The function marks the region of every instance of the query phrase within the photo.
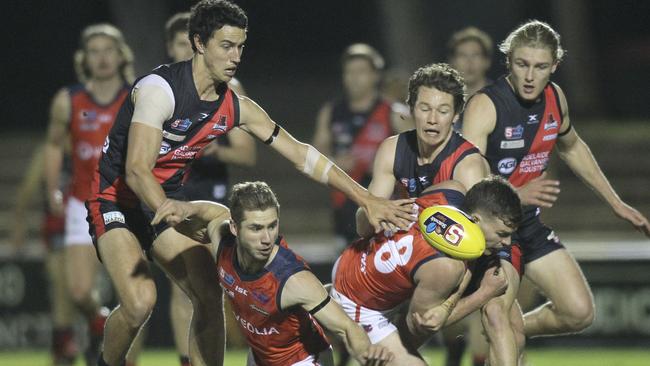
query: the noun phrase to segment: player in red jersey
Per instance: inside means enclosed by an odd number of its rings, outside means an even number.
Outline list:
[[[461,284],[467,266],[464,262],[446,256],[427,243],[418,225],[414,225],[407,231],[400,231],[391,236],[381,234],[355,242],[344,251],[334,267],[332,296],[341,303],[346,313],[366,330],[372,343],[384,345],[395,355],[394,365],[420,365],[424,363],[416,349],[444,325],[453,323],[483,306],[485,312],[490,312],[492,305],[506,288],[506,272],[515,277],[519,261],[515,247],[510,250],[510,235],[516,228],[521,216],[520,202],[514,189],[501,178],[489,178],[477,183],[463,198],[464,186],[456,181],[448,181],[429,187],[416,202],[420,211],[429,206],[446,204],[459,205],[474,218],[485,235],[487,256],[470,263],[474,285],[470,286],[466,297],[458,301],[458,297],[465,291],[466,282]],[[503,334],[508,327],[512,333],[513,324],[509,318],[496,326],[486,324],[486,332],[494,336]],[[447,307],[454,310],[437,317],[439,311]],[[501,269],[495,277],[496,262],[502,264]],[[512,313],[514,321],[521,318],[520,314]],[[503,260],[511,253],[509,260]],[[482,287],[477,289],[479,281]]]
[[[279,233],[279,203],[269,186],[263,182],[247,182],[234,185],[229,201],[230,212],[225,206],[205,201],[192,202],[189,215],[205,233],[207,224],[207,237],[218,246],[216,272],[220,284],[232,304],[235,317],[251,349],[247,365],[272,366],[332,365],[331,349],[323,333],[322,325],[341,338],[355,358],[364,365],[382,365],[391,360],[392,355],[383,346],[372,346],[361,328],[349,319],[338,305],[331,300],[324,288],[301,257],[293,253]],[[153,222],[160,220],[173,210],[170,203],[164,203],[159,209]],[[175,226],[179,231],[186,232],[182,228],[187,222]],[[197,231],[190,229],[189,235]]]
[[[372,163],[380,143],[389,136],[413,127],[411,120],[406,118],[409,114],[407,107],[401,103],[389,101],[381,96],[379,88],[384,67],[383,57],[370,45],[357,43],[348,46],[341,57],[342,77],[344,96],[327,103],[321,109],[318,114],[313,142],[314,147],[330,158],[356,181],[365,187],[370,183]],[[334,232],[344,245],[356,237],[354,222],[357,205],[339,192],[332,192],[331,198],[333,210]]]
[[[106,314],[100,314],[100,306],[91,295],[97,271],[97,262],[89,231],[84,203],[90,195],[92,177],[97,165],[103,144],[120,106],[128,93],[127,84],[133,80],[133,56],[120,31],[110,24],[97,24],[85,28],[81,35],[80,48],[75,55],[75,67],[80,84],[64,88],[57,93],[52,102],[47,137],[43,153],[47,162],[44,166],[44,171],[49,209],[52,214],[58,216],[65,215],[64,251],[67,287],[76,306],[89,322],[90,343],[86,356],[86,363],[95,364]],[[59,183],[62,167],[64,147],[69,140],[72,169],[69,196],[64,209]]]
[[[544,173],[552,151],[555,146],[560,156],[583,181],[608,203],[615,213],[649,237],[650,225],[646,217],[620,199],[601,170],[586,144],[578,135],[569,118],[567,100],[562,90],[549,80],[564,56],[559,34],[546,23],[534,20],[523,24],[512,32],[499,47],[506,56],[509,73],[474,96],[468,104],[464,117],[463,134],[477,145],[486,156],[493,172],[508,178],[517,189],[525,208],[525,218],[512,240],[521,245],[526,275],[551,301],[525,315],[525,332],[527,336],[547,335],[577,332],[590,325],[594,317],[594,306],[591,291],[576,261],[562,245],[554,232],[539,220],[540,207],[550,207],[557,198],[559,182],[547,179]]]
[[[238,129],[234,129],[226,136],[219,136],[214,143],[207,146],[200,157],[193,162],[184,185],[186,198],[190,200],[211,200],[224,204],[229,190],[228,169],[229,164],[245,166],[254,165],[256,152],[255,143],[251,136]],[[192,305],[188,298],[177,285],[172,282],[171,286],[170,307],[170,317],[176,347],[180,355],[180,362],[182,366],[190,365],[189,356],[189,325],[192,314]],[[189,37],[188,28],[190,12],[176,13],[165,24],[165,31],[168,57],[174,62],[178,62],[192,58],[193,52]],[[239,96],[246,96],[242,84],[234,78],[228,82],[229,87]]]
[[[238,127],[269,144],[310,178],[341,190],[368,211],[373,225],[379,229],[379,222],[386,220],[404,228],[412,218],[404,201],[393,202],[373,196],[311,146],[299,142],[270,119],[266,112],[250,99],[236,96],[227,86],[239,65],[246,37],[247,17],[242,9],[227,1],[204,0],[193,6],[188,33],[195,53],[191,60],[159,67],[138,81],[125,101],[106,142],[103,155],[93,181],[93,195],[88,201],[88,218],[99,254],[117,290],[121,302],[105,323],[104,354],[99,360],[100,364],[118,365],[122,362],[135,336],[150,314],[156,301],[156,288],[146,264],[147,257],[154,259],[190,298],[194,307],[190,331],[190,355],[193,366],[206,364],[217,365],[223,363],[223,315],[220,289],[214,287],[208,274],[213,262],[206,247],[168,228],[186,217],[189,204],[183,201],[182,182],[187,164],[216,137]],[[160,225],[149,226],[150,219],[164,202],[172,207]]]

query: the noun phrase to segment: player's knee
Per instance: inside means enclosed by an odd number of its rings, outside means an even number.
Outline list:
[[[592,324],[595,316],[595,307],[591,299],[584,299],[586,300],[574,302],[569,310],[561,317],[564,324],[567,329],[575,332],[583,330]]]
[[[150,285],[144,285],[139,289],[138,296],[127,301],[123,301],[120,305],[121,311],[128,325],[132,328],[139,328],[147,321],[153,310],[157,298],[155,286],[152,284]]]
[[[509,310],[504,302],[499,299],[493,299],[486,304],[482,309],[482,314],[484,326],[489,330],[489,329],[497,331],[505,328],[509,323],[508,316]]]

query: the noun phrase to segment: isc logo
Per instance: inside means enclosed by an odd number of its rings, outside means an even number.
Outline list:
[[[498,163],[497,168],[498,166],[498,171],[502,174],[509,174],[513,172],[516,166],[517,162],[515,158],[509,157],[507,158],[501,159]]]

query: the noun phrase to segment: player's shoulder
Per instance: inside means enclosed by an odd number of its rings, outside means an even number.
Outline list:
[[[278,250],[275,256],[269,265],[267,265],[266,270],[274,275],[279,281],[285,281],[294,274],[303,270],[308,270],[309,268],[307,264],[303,259],[287,246],[280,236],[275,244],[278,245]]]
[[[551,81],[550,84],[555,90],[557,94],[560,104],[562,111],[567,111],[568,107],[568,102],[566,96],[566,95],[561,87],[556,83]]]

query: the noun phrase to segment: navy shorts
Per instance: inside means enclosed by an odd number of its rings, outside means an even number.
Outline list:
[[[531,208],[526,211],[523,219],[518,229],[512,236],[512,242],[517,244],[521,247],[523,263],[527,264],[556,250],[564,248],[559,239],[552,229],[542,223],[539,216],[539,209]]]
[[[169,226],[166,222],[162,222],[157,225],[153,226],[150,223],[156,214],[143,203],[139,201],[113,201],[102,198],[92,198],[86,202],[86,207],[88,211],[87,220],[89,224],[89,231],[99,259],[101,260],[98,248],[98,238],[108,231],[118,228],[125,228],[135,235],[142,249],[151,261],[150,252],[153,242],[159,234],[166,230]],[[175,194],[167,194],[169,198],[180,200],[184,200],[184,196],[179,193]]]

